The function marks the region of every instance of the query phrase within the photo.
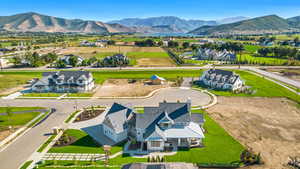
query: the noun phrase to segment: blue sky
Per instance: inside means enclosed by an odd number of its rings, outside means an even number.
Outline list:
[[[300,0],[149,0],[145,1],[141,0],[44,0],[46,1],[38,0],[1,0],[0,15],[3,16],[31,11],[49,15],[67,18],[74,18],[94,20],[107,21],[116,19],[136,17],[169,16],[176,16],[188,19],[198,19],[211,20],[237,16],[242,16],[253,17],[272,14],[276,14],[283,17],[300,16]]]

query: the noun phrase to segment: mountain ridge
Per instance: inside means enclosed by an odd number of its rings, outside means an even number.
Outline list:
[[[41,14],[34,12],[29,12],[7,16],[0,16],[0,28],[8,31],[27,32],[61,32],[68,33],[66,32],[87,33],[110,33],[127,32],[131,32],[131,29],[122,25],[116,24],[110,24],[104,23],[100,21],[96,21],[77,19],[67,19],[56,17]]]
[[[288,20],[280,17],[276,15],[268,15],[266,16],[258,17],[233,23],[220,25],[216,26],[206,26],[200,27],[194,30],[189,32],[189,33],[201,35],[209,35],[214,34],[212,35],[225,34],[253,34],[266,33],[287,32],[295,30],[295,26],[291,25]]]

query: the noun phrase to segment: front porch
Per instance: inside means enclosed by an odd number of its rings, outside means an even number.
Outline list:
[[[138,154],[143,155],[155,152],[177,152],[178,149],[188,149],[196,147],[202,147],[202,141],[201,139],[193,138],[169,138],[165,141],[149,141],[145,142],[129,141],[126,144],[124,148],[124,152],[132,154]]]

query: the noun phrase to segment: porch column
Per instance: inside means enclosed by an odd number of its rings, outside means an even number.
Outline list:
[[[182,145],[181,144],[181,140],[182,139],[178,138],[178,146]]]

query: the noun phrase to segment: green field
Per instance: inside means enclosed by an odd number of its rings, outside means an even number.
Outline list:
[[[254,45],[244,45],[244,48],[246,52],[252,53],[256,53],[258,49],[262,48],[260,47],[262,46]]]
[[[288,65],[289,61],[285,59],[274,58],[268,57],[255,57],[250,54],[242,54],[242,56],[239,55],[237,56],[238,62],[247,63],[245,64],[250,64],[267,65]],[[295,65],[300,65],[300,61],[294,61]]]
[[[47,152],[52,153],[93,153],[97,154],[100,153],[100,154],[104,153],[104,152],[101,145],[98,145],[89,135],[82,131],[78,130],[69,129],[64,132],[69,136],[77,138],[76,139],[76,141],[70,145],[66,146],[58,147],[53,147]],[[112,155],[113,154],[117,152],[122,151],[122,146],[113,146],[111,150]]]
[[[19,73],[13,72],[15,73],[5,72],[6,73],[1,72],[0,75],[0,94],[1,96],[1,92],[5,91],[7,89],[17,87],[26,84],[27,81],[30,80],[35,77],[40,77],[41,74],[29,73],[31,72],[25,73]]]
[[[240,143],[233,138],[219,125],[205,113],[204,114],[205,120],[204,127],[207,132],[205,134],[205,139],[203,140],[204,148],[193,148],[188,151],[179,151],[176,155],[170,156],[166,156],[166,162],[177,162],[200,163],[221,163],[228,164],[239,161],[241,152],[245,149]],[[194,110],[193,113],[204,113],[200,110]]]
[[[0,107],[0,113],[5,113],[4,115],[0,115],[0,131],[4,130],[8,130],[8,126],[22,126],[26,124],[32,120],[40,114],[40,112],[34,111],[42,108],[34,107],[10,107],[10,110],[11,114],[9,117],[6,113],[7,111],[7,107]],[[21,112],[23,111],[33,111],[33,112],[15,113],[13,112]]]
[[[239,94],[235,94],[229,91],[221,91],[209,90],[213,93],[220,96],[244,96],[249,97],[247,96],[256,97],[285,97],[295,101],[300,104],[300,96],[281,86],[277,84],[262,77],[260,77],[249,72],[236,70],[235,72],[240,75],[241,79],[244,80],[246,85],[251,87],[251,89],[255,91],[254,92],[253,94],[242,94],[244,93]]]
[[[111,56],[117,54],[117,52],[100,52],[96,54],[95,57],[99,59],[106,58],[104,57]]]

